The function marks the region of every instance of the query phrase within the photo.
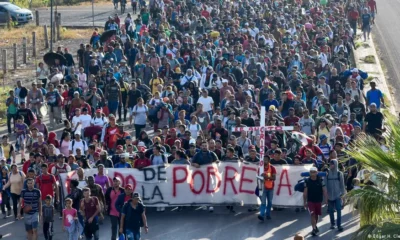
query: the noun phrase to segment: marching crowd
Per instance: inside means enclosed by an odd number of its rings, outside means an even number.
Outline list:
[[[318,217],[321,213],[321,202],[327,201],[332,227],[342,231],[340,216],[343,195],[358,185],[357,173],[359,165],[344,152],[346,148],[365,134],[373,135],[385,146],[382,135],[384,118],[380,110],[385,107],[384,96],[373,81],[367,82],[367,73],[351,66],[351,59],[358,28],[364,32],[364,39],[368,37],[377,11],[375,0],[303,0],[187,1],[152,0],[147,4],[141,1],[136,19],[130,14],[122,21],[117,15],[108,19],[103,30],[95,29],[88,44],[81,44],[75,58],[69,50],[59,47],[51,62],[39,63],[37,70],[37,79],[29,88],[19,81],[6,102],[8,135],[3,136],[0,151],[2,171],[2,198],[1,209],[5,218],[12,216],[11,205],[16,220],[23,215],[28,239],[37,239],[39,218],[43,223],[44,239],[52,239],[54,215],[58,211],[70,239],[78,239],[82,234],[88,239],[99,239],[99,226],[107,215],[110,219],[113,240],[122,232],[127,239],[140,239],[140,229],[148,230],[144,203],[130,185],[122,186],[119,178],[108,180],[104,168],[143,168],[154,165],[185,164],[197,167],[219,161],[246,161],[256,163],[260,161],[260,131],[233,132],[231,128],[260,126],[260,118],[265,117],[267,126],[292,126],[294,131],[271,131],[265,133],[264,179],[259,220],[270,219],[276,171],[274,165],[287,164],[296,165],[311,164],[310,177],[304,183],[304,202],[311,214],[314,236],[318,233]],[[59,174],[76,170],[79,179],[71,181],[69,195],[62,196],[58,182]],[[84,178],[85,169],[98,168],[98,174]],[[21,155],[22,170],[16,163],[17,154]],[[132,9],[136,15],[137,0],[132,0]],[[260,116],[260,107],[266,107],[266,116]],[[57,136],[55,129],[63,128],[61,136]],[[364,84],[369,84],[371,89],[364,93]],[[42,119],[48,115],[50,122],[48,126]],[[8,140],[15,135],[15,145]],[[322,179],[318,172],[327,172]],[[337,223],[333,216],[337,211]]]

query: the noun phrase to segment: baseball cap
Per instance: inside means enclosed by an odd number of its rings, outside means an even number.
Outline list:
[[[113,114],[109,114],[109,118],[115,118],[115,115]]]
[[[322,141],[328,138],[327,137],[325,134],[321,134],[323,135],[320,135],[319,139]]]
[[[175,133],[176,132],[176,128],[172,128],[169,130],[172,134],[172,132]]]
[[[140,194],[138,192],[134,192],[136,193],[133,193],[132,198],[140,198]]]
[[[121,145],[119,145],[115,148],[118,150],[122,150],[123,148],[123,146]]]
[[[310,169],[310,173],[312,171],[316,171],[317,173],[318,169],[315,167],[311,167]]]
[[[131,184],[127,184],[125,187],[125,190],[133,190],[133,186]]]
[[[117,181],[121,182],[121,179],[119,177],[115,177],[114,176],[113,181],[117,180]]]

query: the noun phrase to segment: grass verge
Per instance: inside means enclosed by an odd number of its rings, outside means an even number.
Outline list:
[[[36,32],[36,38],[37,43],[45,40],[44,33],[44,28],[41,26],[37,27],[36,25],[32,24],[28,24],[23,26],[10,29],[0,29],[0,36],[3,36],[0,39],[0,47],[11,46],[15,43],[20,45],[22,42],[22,38],[26,36],[28,43],[31,42],[32,36],[32,32]],[[90,37],[93,32],[93,28],[81,29],[72,29],[62,28],[61,37],[62,40],[67,39],[81,39],[85,38],[90,39]],[[50,28],[48,28],[48,35],[50,38]]]
[[[6,86],[0,89],[0,125],[2,125],[6,123],[7,117],[7,112],[6,114],[7,109],[6,104],[6,100],[8,97],[8,93],[12,88],[8,86]]]

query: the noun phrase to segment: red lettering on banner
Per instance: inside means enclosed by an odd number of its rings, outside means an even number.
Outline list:
[[[225,169],[224,186],[223,194],[225,195],[226,194],[227,184],[229,182],[235,195],[237,194],[237,191],[235,186],[234,181],[238,173],[236,169],[235,168],[230,166],[226,166]],[[234,173],[233,177],[229,177],[229,172],[233,170],[234,172]]]
[[[133,188],[133,192],[135,191],[136,187],[136,182],[135,178],[131,175],[128,175],[125,180],[125,183],[128,184],[132,184]]]
[[[241,174],[240,183],[239,192],[242,193],[254,194],[254,189],[251,190],[243,189],[243,182],[246,182],[251,183],[254,181],[251,179],[245,178],[245,172],[248,171],[255,171],[257,174],[257,170],[254,168],[244,166],[243,165]]]
[[[125,187],[126,183],[125,185],[125,179],[124,175],[116,171],[115,170],[113,178],[116,177],[120,178],[121,182],[121,186],[124,187]]]
[[[187,180],[188,172],[187,167],[177,166],[173,168],[173,197],[176,197],[177,193],[177,189],[176,185],[179,184],[183,183]],[[185,172],[185,176],[181,179],[177,179],[177,174],[176,174],[178,170],[183,170]]]
[[[284,129],[280,126],[278,126],[274,128],[276,129],[274,130],[279,131]]]
[[[290,197],[292,194],[291,190],[291,186],[288,174],[288,170],[286,169],[282,169],[281,176],[280,174],[280,179],[277,192],[278,197],[280,195],[281,187],[287,187],[289,192]],[[286,177],[286,182],[288,183],[283,184],[282,182],[284,174]]]
[[[206,192],[209,193],[214,193],[219,190],[219,189],[221,185],[221,177],[219,171],[218,173],[218,168],[217,168],[213,166],[208,166],[207,169],[207,185]],[[213,189],[209,189],[211,180],[211,176],[215,176],[216,182],[217,180],[216,187]]]
[[[192,175],[190,184],[190,188],[193,193],[197,195],[201,193],[204,188],[205,183],[205,179],[204,174],[200,171],[195,171]],[[196,175],[200,175],[202,180],[200,181],[202,182],[200,190],[198,190],[194,189],[194,179]]]
[[[248,131],[253,131],[253,127],[249,127]]]

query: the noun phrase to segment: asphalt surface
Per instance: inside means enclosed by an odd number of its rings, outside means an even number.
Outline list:
[[[119,7],[118,10],[114,10],[114,8],[111,2],[107,3],[95,4],[92,12],[92,5],[76,6],[61,6],[57,7],[57,12],[61,13],[61,22],[62,26],[71,27],[71,26],[78,27],[93,27],[93,19],[94,21],[94,26],[99,27],[103,27],[109,16],[113,16],[117,13],[123,22],[127,14],[125,12],[122,16]],[[50,8],[39,8],[39,13],[40,25],[50,25]],[[129,11],[132,15],[132,11],[129,4],[126,7],[126,11]],[[53,11],[56,11],[56,8],[54,7]]]
[[[400,106],[400,95],[398,94],[400,90],[400,45],[397,43],[400,38],[400,0],[377,0],[378,15],[376,15],[376,25],[373,26],[372,31],[373,37],[379,52],[379,55],[383,64],[384,70],[387,70],[387,82],[390,87],[393,87],[395,94],[393,94],[393,98],[397,106]]]
[[[355,231],[358,225],[358,221],[346,206],[344,213],[343,222],[344,232],[339,233],[337,230],[330,230],[329,218],[324,207],[324,219],[318,224],[320,231],[320,235],[312,238],[309,234],[310,230],[308,212],[295,213],[293,209],[287,209],[277,212],[272,212],[272,219],[262,223],[258,220],[256,212],[249,213],[245,207],[238,207],[236,213],[231,213],[224,207],[217,207],[213,213],[189,207],[182,211],[178,212],[170,208],[162,213],[157,212],[152,208],[148,208],[147,215],[149,230],[148,234],[142,233],[142,239],[161,240],[181,240],[198,239],[221,240],[277,240],[292,239],[296,233],[302,232],[307,239],[324,239],[328,240],[337,239],[350,239],[351,233]],[[23,220],[17,221],[0,219],[0,233],[4,235],[4,239],[16,239],[20,240],[25,239]],[[111,225],[107,217],[104,222],[100,227],[100,240],[111,239]],[[61,231],[61,220],[56,216],[54,227],[54,233],[53,240],[61,240],[66,239],[67,235]],[[40,225],[39,227],[40,231],[39,239],[44,239]]]

